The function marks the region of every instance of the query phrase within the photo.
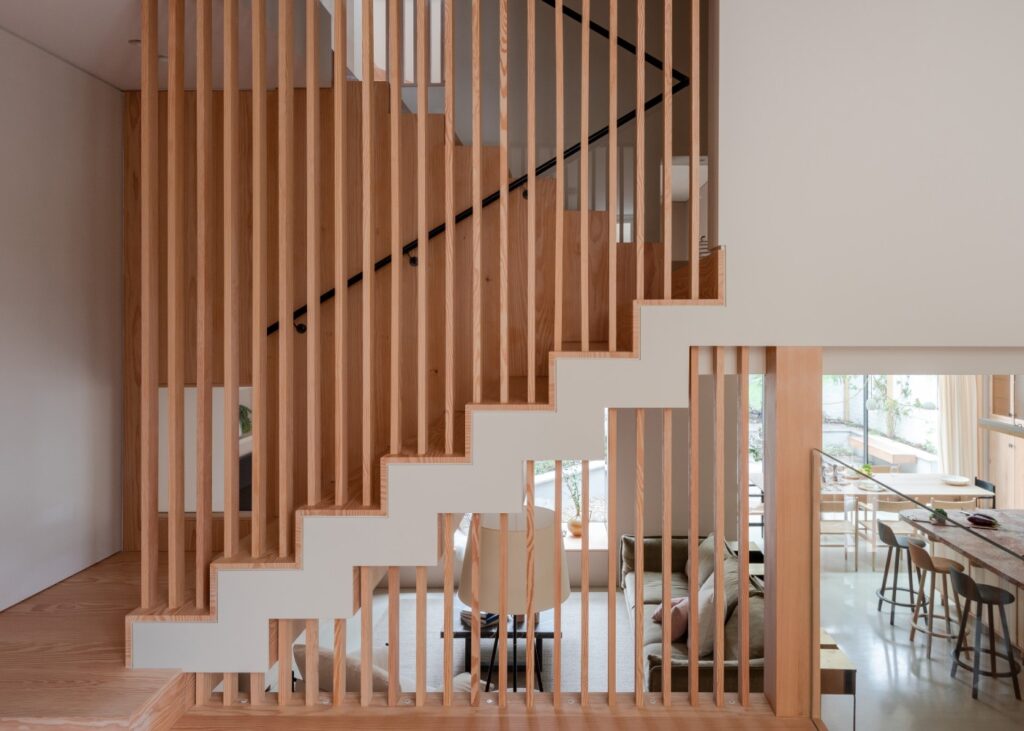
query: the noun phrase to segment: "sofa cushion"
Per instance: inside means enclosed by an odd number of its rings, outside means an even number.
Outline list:
[[[331,692],[333,688],[333,677],[334,673],[333,654],[332,650],[320,649],[318,653],[318,682],[320,691]],[[383,653],[375,652],[372,669],[372,686],[374,692],[384,692],[388,690],[389,680],[387,669],[387,649],[382,647]],[[361,666],[359,653],[346,657],[345,677],[347,690],[351,691],[359,688],[361,680]],[[294,660],[300,671],[304,673],[307,649],[305,644],[296,644],[293,649]]]
[[[626,575],[636,570],[636,542],[634,536],[626,534],[620,537],[620,557],[618,581],[619,588],[624,588]],[[643,539],[644,553],[644,573],[662,573],[662,556],[663,542],[660,536],[648,536]],[[688,551],[688,539],[680,537],[671,537],[671,557],[673,573],[685,573]]]
[[[749,626],[750,630],[749,647],[749,656],[751,660],[762,659],[764,655],[764,597],[762,593],[754,591],[749,594]],[[726,623],[725,634],[726,659],[739,659],[739,634],[740,624],[738,611],[733,611],[732,615]]]
[[[655,572],[645,572],[643,579],[643,591],[640,603],[658,605],[662,600],[662,574]],[[683,573],[672,573],[670,581],[670,596],[675,597],[688,596],[688,585]],[[631,612],[635,606],[635,591],[636,573],[630,572],[624,578],[623,596]]]
[[[698,595],[698,622],[697,633],[699,658],[711,654],[714,648],[715,630],[714,613],[715,595],[714,577],[712,573],[701,586]]]
[[[696,575],[696,582],[698,586],[703,586],[708,577],[713,573],[715,564],[714,549],[714,535],[710,533],[700,544],[698,550],[698,569]],[[688,580],[694,580],[694,574],[688,562],[687,561],[686,574]]]

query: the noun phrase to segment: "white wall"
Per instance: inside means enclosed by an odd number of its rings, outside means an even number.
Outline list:
[[[865,0],[861,2],[721,0],[720,46],[721,243],[727,246],[727,308],[705,308],[694,321],[694,335],[708,342],[754,342],[764,344],[947,346],[1021,346],[1022,276],[1024,269],[1024,137],[1020,133],[1024,96],[1019,70],[1024,67],[1024,3],[1008,0]]]
[[[121,127],[122,97],[118,91],[0,29],[0,237],[0,520],[0,610],[121,549],[121,368],[122,346]]]

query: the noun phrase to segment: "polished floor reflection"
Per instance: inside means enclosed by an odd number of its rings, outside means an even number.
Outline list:
[[[946,729],[984,729],[996,731],[1024,728],[1024,703],[1014,699],[1012,686],[1008,679],[995,680],[982,678],[978,700],[971,700],[970,672],[959,671],[956,679],[950,678],[952,640],[934,639],[930,659],[926,651],[926,638],[918,634],[912,644],[909,639],[910,610],[897,607],[894,627],[889,625],[889,611],[878,612],[875,591],[881,584],[882,573],[870,571],[870,557],[862,552],[859,573],[844,570],[842,552],[825,549],[821,561],[821,625],[836,641],[857,667],[857,729],[870,731],[896,729],[939,731]],[[822,716],[830,731],[852,729],[852,700],[846,696],[825,696],[822,702]]]

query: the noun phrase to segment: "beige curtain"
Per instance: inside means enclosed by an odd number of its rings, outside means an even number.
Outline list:
[[[978,377],[961,375],[939,375],[938,380],[939,436],[939,454],[940,470],[947,474],[971,477],[978,475],[978,454],[977,423],[979,416]]]

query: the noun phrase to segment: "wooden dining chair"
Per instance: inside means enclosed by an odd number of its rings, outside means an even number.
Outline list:
[[[859,571],[859,535],[855,521],[849,519],[850,510],[846,499],[841,496],[822,496],[819,507],[820,519],[820,548],[844,548],[844,566],[848,560],[851,543],[853,548],[855,571]],[[826,542],[828,537],[842,537],[842,544]]]
[[[931,507],[936,510],[941,509],[948,512],[953,511],[958,511],[973,512],[977,507],[977,499],[973,498],[965,500],[932,500]]]
[[[993,483],[982,479],[978,477],[975,477],[975,486],[979,487],[991,493],[992,494],[991,501],[991,509],[996,509],[996,485]]]

